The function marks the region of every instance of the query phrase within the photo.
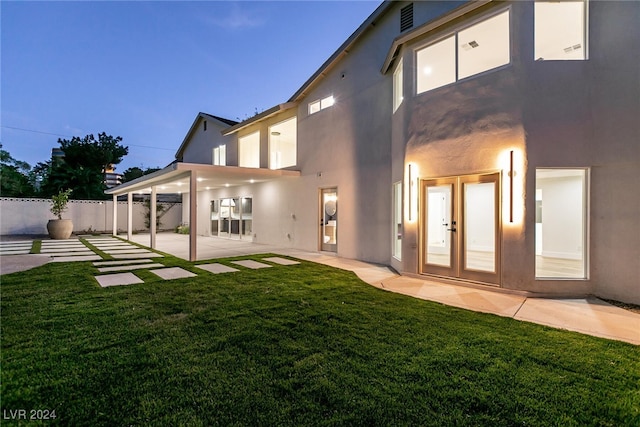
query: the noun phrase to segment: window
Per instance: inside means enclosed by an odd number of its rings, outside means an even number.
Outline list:
[[[207,131],[207,122],[205,119],[203,122],[203,131]]]
[[[536,260],[535,264],[536,278],[562,278],[585,279],[587,275],[587,190],[588,169],[536,169],[536,209],[535,248]]]
[[[401,58],[395,71],[393,75],[393,111],[394,113],[401,104],[403,100],[403,62]]]
[[[498,67],[508,64],[510,60],[509,9],[457,32],[446,38],[417,51],[416,56],[417,72],[417,93],[419,94]]]
[[[269,142],[269,169],[278,169],[297,165],[297,118],[294,117],[270,127]]]
[[[226,165],[226,145],[220,145],[220,146],[213,149],[213,165],[217,165],[224,166]]]
[[[309,113],[310,115],[318,112],[323,109],[330,107],[335,103],[334,97],[332,95],[327,97],[314,101],[309,104]]]
[[[396,259],[401,260],[402,242],[402,236],[403,232],[402,227],[402,182],[397,182],[393,184],[393,222],[392,226],[393,234],[392,239],[393,243],[392,254]]]
[[[455,37],[455,35],[427,47],[417,52],[417,93],[421,93],[433,89],[452,83],[456,81]]]
[[[458,34],[458,80],[510,63],[509,22],[509,11],[504,12],[461,31]]]
[[[260,168],[260,132],[256,132],[249,135],[239,138],[239,166],[241,167]]]
[[[586,60],[586,24],[585,1],[565,1],[563,2],[536,2],[534,8],[535,23],[534,28],[534,58],[539,61],[546,60]]]

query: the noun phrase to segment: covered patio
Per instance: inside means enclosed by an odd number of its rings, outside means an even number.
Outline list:
[[[105,191],[113,196],[114,206],[112,232],[115,237],[118,233],[117,224],[117,196],[127,195],[127,226],[126,239],[133,241],[133,194],[150,194],[150,217],[155,219],[157,211],[157,194],[186,194],[193,195],[200,191],[207,191],[243,185],[250,185],[280,179],[288,179],[300,176],[300,172],[296,171],[279,169],[253,168],[186,163],[176,161],[163,169]],[[197,197],[189,197],[188,208],[188,221],[189,227],[187,260],[192,261],[198,260],[197,207]],[[154,249],[163,250],[157,246],[157,229],[155,221],[150,221],[150,229],[147,242],[138,242]]]

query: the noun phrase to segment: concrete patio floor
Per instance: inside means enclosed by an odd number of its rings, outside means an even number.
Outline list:
[[[255,243],[247,241],[198,236],[197,243],[197,259],[202,260],[262,253],[273,253],[319,263],[354,272],[365,282],[384,290],[474,311],[483,312],[591,335],[640,345],[640,314],[614,306],[596,298],[564,299],[536,298],[522,294],[516,294],[492,288],[480,289],[466,286],[462,283],[458,284],[446,283],[430,278],[416,278],[398,275],[386,267],[338,257],[331,254],[312,252]],[[156,243],[156,249],[188,260],[188,236],[171,233],[158,233]],[[149,246],[150,238],[148,234],[138,234],[133,236],[132,241],[145,246]]]

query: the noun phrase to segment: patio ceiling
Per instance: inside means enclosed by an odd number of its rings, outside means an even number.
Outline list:
[[[197,182],[197,191],[213,190],[221,188],[252,184],[280,179],[299,177],[300,171],[284,170],[275,170],[259,168],[250,168],[230,166],[220,166],[175,162],[161,170],[107,190],[105,194],[120,195],[131,193],[151,193],[151,189],[154,185],[158,194],[189,193],[191,173],[195,174]]]

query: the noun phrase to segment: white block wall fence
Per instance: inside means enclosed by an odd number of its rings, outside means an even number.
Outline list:
[[[0,202],[0,235],[43,234],[47,234],[46,225],[49,219],[56,219],[50,211],[50,200],[33,198],[9,198],[1,197]],[[61,217],[73,220],[74,233],[89,232],[112,232],[113,200],[98,201],[94,200],[69,200],[68,209]],[[165,205],[168,209],[161,219],[159,230],[166,230],[175,229],[182,221],[182,213],[181,202],[171,207],[171,203],[158,203],[158,205]],[[146,231],[144,217],[146,210],[142,202],[133,202],[133,231]],[[117,215],[119,232],[127,232],[127,201],[118,202]]]

